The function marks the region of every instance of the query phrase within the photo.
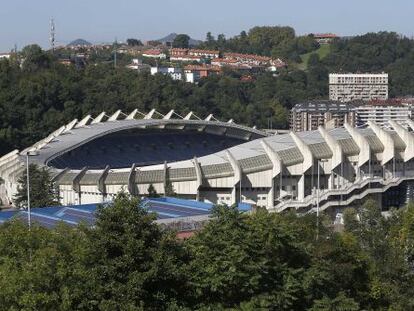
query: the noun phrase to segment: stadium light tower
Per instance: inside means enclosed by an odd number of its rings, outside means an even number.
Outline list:
[[[30,194],[30,184],[29,165],[29,157],[38,155],[38,153],[34,151],[30,151],[30,150],[26,152],[26,165],[27,183],[27,206],[28,218],[28,222],[29,232],[31,229],[31,213]]]

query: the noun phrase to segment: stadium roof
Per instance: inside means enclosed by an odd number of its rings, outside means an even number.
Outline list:
[[[53,159],[88,142],[109,134],[130,129],[184,129],[188,128],[203,131],[210,133],[215,133],[231,137],[248,140],[268,136],[265,132],[244,126],[236,124],[231,119],[227,122],[222,122],[215,119],[213,115],[209,115],[206,119],[202,120],[191,112],[183,117],[171,110],[168,114],[164,115],[154,110],[146,114],[135,110],[128,115],[119,110],[109,117],[104,112],[94,118],[89,115],[80,121],[76,119],[51,134],[31,147],[25,150],[20,154],[25,155],[27,151],[33,152],[34,150],[36,155],[31,157],[32,162],[42,165],[46,165]]]

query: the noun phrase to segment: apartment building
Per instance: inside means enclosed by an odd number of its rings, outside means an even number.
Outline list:
[[[350,126],[355,126],[356,115],[354,109],[356,107],[360,104],[359,102],[347,103],[347,104],[335,101],[321,100],[314,101],[310,101],[297,104],[292,108],[290,116],[290,129],[295,132],[299,132],[313,130],[317,130],[319,126],[329,129],[333,128],[342,127],[346,121]]]
[[[333,73],[329,75],[329,99],[334,101],[349,102],[355,100],[362,100],[366,101],[375,100],[384,100],[388,99],[388,74],[385,73],[377,74],[366,73],[362,74],[352,74],[354,73],[342,74]]]
[[[409,102],[398,100],[388,100],[386,101],[372,101],[364,105],[359,106],[354,108],[356,119],[356,126],[361,126],[367,124],[369,120],[376,123],[382,127],[388,126],[390,120],[398,122],[403,122],[408,119],[412,119],[413,115],[413,104]]]

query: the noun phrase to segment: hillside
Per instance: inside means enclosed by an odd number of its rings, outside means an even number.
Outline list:
[[[320,60],[322,60],[329,54],[331,50],[331,46],[329,45],[321,45],[317,50],[301,55],[300,57],[302,61],[302,63],[297,67],[301,70],[307,70],[307,66],[309,58],[311,54],[315,53],[319,55]]]

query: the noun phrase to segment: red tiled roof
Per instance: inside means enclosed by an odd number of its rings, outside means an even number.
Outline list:
[[[215,58],[211,60],[211,62],[222,63],[238,63],[238,61],[234,59],[229,59],[219,58]]]
[[[184,70],[193,70],[197,71],[201,70],[214,71],[221,71],[221,68],[219,66],[215,66],[206,64],[202,65],[188,65],[184,67]]]
[[[192,53],[196,53],[213,54],[219,54],[219,51],[215,50],[211,50],[195,49],[191,49],[187,52]]]
[[[231,53],[224,53],[224,58],[239,58],[249,60],[262,61],[266,62],[271,60],[271,58],[270,57],[257,55],[251,54]]]
[[[143,51],[142,54],[153,55],[159,55],[163,52],[161,50],[155,49],[148,49],[150,50]]]
[[[331,33],[317,33],[312,35],[316,38],[335,38],[339,37],[335,34]]]

